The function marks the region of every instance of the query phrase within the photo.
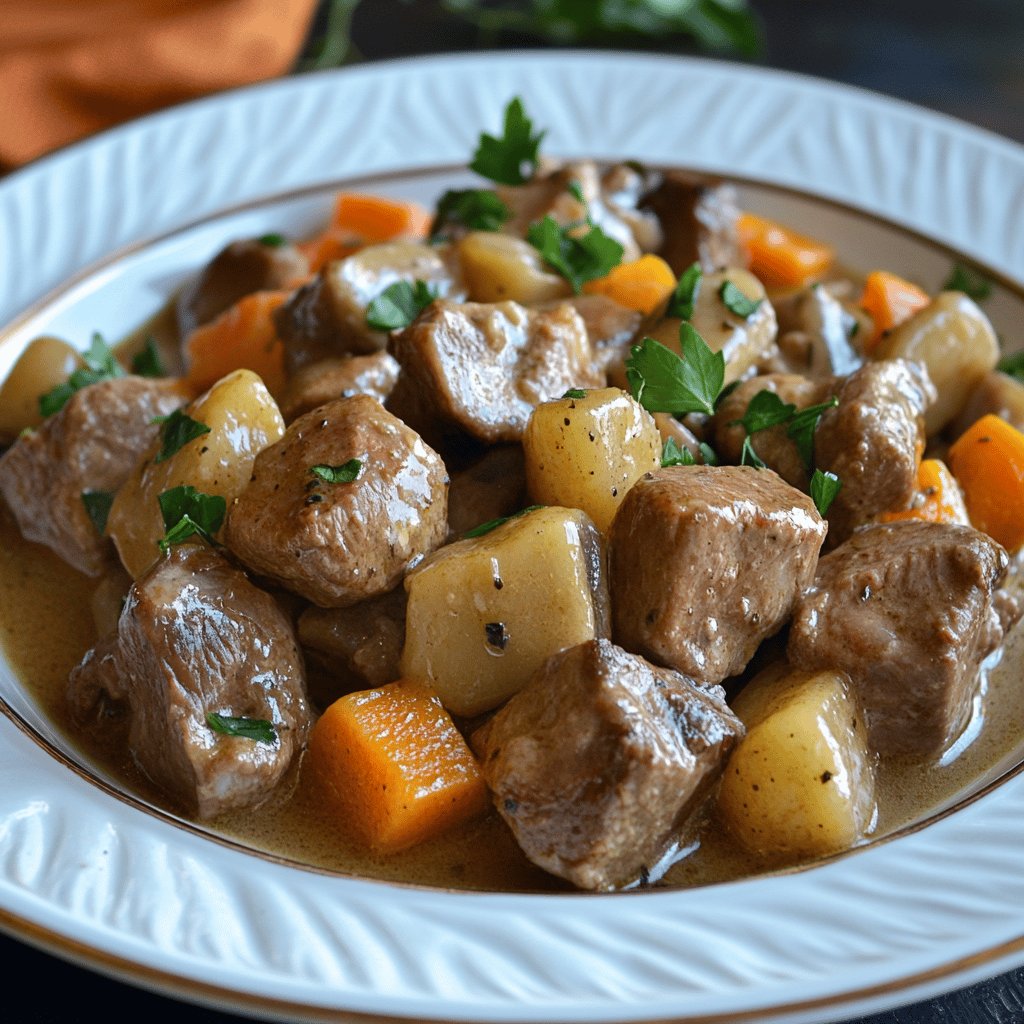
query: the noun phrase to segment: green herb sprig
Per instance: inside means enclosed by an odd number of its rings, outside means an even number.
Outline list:
[[[624,251],[623,246],[590,220],[562,225],[549,214],[541,220],[530,225],[527,231],[527,239],[540,253],[545,262],[569,281],[575,293],[579,293],[586,282],[603,277],[621,262]],[[580,229],[585,226],[587,231],[581,234]]]
[[[98,382],[124,377],[125,373],[112,351],[107,345],[100,333],[94,331],[89,348],[82,356],[86,366],[72,372],[67,381],[59,385],[39,397],[39,412],[44,418],[59,412],[73,395],[83,388]]]
[[[943,290],[953,290],[962,292],[975,301],[980,303],[992,296],[993,284],[984,274],[961,262],[956,262],[953,267],[949,277],[943,285]]]
[[[412,282],[402,280],[394,283],[383,290],[369,305],[366,317],[367,324],[372,330],[389,331],[403,329],[415,320],[426,307],[439,297],[439,292],[420,279]]]
[[[265,743],[274,743],[278,738],[271,722],[266,720],[243,717],[232,717],[210,712],[206,716],[206,722],[213,731],[225,735],[244,738]]]
[[[509,516],[505,517],[496,518],[481,524],[464,533],[462,538],[467,539],[479,537],[484,535],[512,520],[520,518],[531,512],[546,507],[541,505],[531,505]]]
[[[512,216],[510,208],[493,191],[473,189],[446,191],[438,202],[434,219],[430,231],[430,238],[435,241],[443,241],[445,228],[453,225],[472,231],[499,231]]]
[[[842,487],[842,483],[836,474],[815,469],[810,481],[810,495],[820,515],[824,518]]]
[[[81,499],[89,518],[99,535],[104,535],[110,511],[114,498],[114,493],[106,491],[82,491]]]
[[[146,338],[143,348],[132,358],[131,369],[133,374],[140,376],[152,378],[158,378],[166,376],[166,370],[162,361],[157,343],[154,337],[151,335]]]
[[[645,337],[639,346],[634,346],[626,363],[627,378],[634,398],[650,412],[668,412],[678,416],[693,413],[713,414],[724,383],[725,361],[722,352],[713,352],[692,326],[685,321],[680,326],[680,343],[682,357],[651,337]]]
[[[692,319],[703,278],[703,272],[700,262],[695,262],[682,273],[667,306],[666,315],[686,320]]]
[[[535,172],[539,161],[539,148],[544,136],[544,131],[535,132],[532,120],[526,115],[522,99],[516,96],[507,104],[504,114],[502,137],[481,133],[476,151],[470,163],[470,169],[484,177],[499,183],[513,186],[522,184],[529,180]]]
[[[724,306],[735,315],[745,320],[754,314],[762,306],[763,299],[752,300],[739,289],[732,281],[725,280],[719,289],[719,296]]]
[[[156,421],[161,423],[161,448],[154,460],[155,463],[160,463],[172,457],[188,443],[210,432],[209,426],[192,418],[179,409],[165,417],[158,417]]]
[[[354,458],[341,465],[335,466],[324,464],[318,464],[310,467],[310,472],[320,479],[333,484],[354,482],[359,477],[364,464],[359,460]]]
[[[200,492],[190,485],[181,485],[159,494],[158,501],[165,529],[165,536],[158,541],[159,550],[166,555],[170,547],[197,535],[212,544],[214,535],[222,527],[226,511],[226,501],[224,497]]]

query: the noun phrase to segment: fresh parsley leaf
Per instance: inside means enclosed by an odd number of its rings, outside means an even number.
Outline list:
[[[710,445],[704,442],[700,442],[699,448],[704,464],[711,466],[716,466],[720,463],[717,454]]]
[[[686,466],[695,464],[695,460],[688,448],[679,446],[674,438],[670,437],[664,443],[661,459],[661,464],[663,468],[682,465]]]
[[[810,495],[820,515],[825,516],[842,487],[842,482],[834,473],[821,471],[816,468],[810,480]]]
[[[124,376],[124,371],[99,332],[93,332],[89,349],[82,355],[86,366],[72,372],[67,381],[59,385],[39,397],[40,414],[45,418],[61,410],[70,398],[78,391],[92,384]]]
[[[509,516],[494,519],[479,525],[464,533],[462,538],[466,539],[475,538],[486,534],[510,521],[526,515],[531,512],[546,507],[541,505],[531,505]]]
[[[165,461],[173,456],[185,445],[199,437],[210,432],[210,427],[203,423],[193,419],[178,409],[163,419],[161,432],[162,446],[153,462],[158,463]]]
[[[563,399],[572,399],[577,400],[586,398],[587,394],[587,391],[583,389],[568,389],[562,396]]]
[[[753,447],[749,433],[744,439],[741,451],[740,465],[747,465],[752,466],[758,469],[763,469],[767,468],[765,463],[759,456]]]
[[[226,511],[226,502],[223,496],[203,494],[190,485],[181,485],[159,494],[158,501],[166,532],[164,537],[157,543],[162,553],[166,553],[169,547],[197,534],[210,543],[214,535],[222,526]]]
[[[586,202],[581,183],[574,179],[569,181],[566,187],[568,191],[577,202],[585,206]]]
[[[157,378],[166,376],[166,371],[161,359],[158,347],[155,338],[150,335],[146,339],[143,349],[133,357],[131,367],[132,373],[144,377]]]
[[[668,316],[680,318],[686,320],[692,319],[695,303],[699,294],[703,276],[703,271],[700,263],[696,262],[683,272],[670,299],[666,312]]]
[[[213,731],[226,735],[245,738],[264,743],[274,743],[277,737],[271,721],[244,717],[232,717],[210,712],[206,714],[206,722]]]
[[[279,233],[270,233],[260,236],[257,240],[260,245],[273,248],[279,248],[288,244],[285,236]]]
[[[522,101],[518,96],[510,101],[505,110],[503,135],[500,139],[482,132],[476,151],[470,164],[470,169],[486,178],[506,185],[519,185],[529,180],[535,172],[539,157],[539,148],[545,132],[534,132],[532,121],[526,115]]]
[[[590,223],[586,234],[578,234],[581,224],[562,226],[550,215],[546,215],[543,219],[530,225],[527,232],[527,240],[534,246],[549,265],[569,281],[576,293],[580,292],[584,283],[603,277],[621,262],[624,250],[621,244],[604,233],[600,227]]]
[[[1003,357],[997,364],[997,369],[1002,372],[1017,379],[1018,380],[1024,382],[1024,352],[1018,352]]]
[[[428,306],[438,297],[438,292],[420,279],[412,283],[402,280],[394,283],[383,290],[370,304],[367,311],[366,321],[371,330],[390,331],[405,328]]]
[[[742,418],[730,421],[729,426],[741,424],[749,435],[790,421],[796,411],[796,405],[783,402],[776,393],[769,390],[762,390],[752,397]]]
[[[98,491],[82,491],[81,498],[85,509],[98,534],[104,535],[109,514],[114,498],[114,492]]]
[[[625,367],[633,397],[650,412],[670,412],[677,415],[695,412],[713,415],[715,404],[724,382],[725,362],[722,352],[714,353],[687,321],[680,324],[681,357],[654,339],[646,336],[640,346],[633,346]]]
[[[808,470],[812,467],[814,459],[814,435],[821,416],[828,410],[838,405],[838,398],[833,396],[826,402],[805,408],[794,413],[787,429],[787,435],[794,440],[803,461]]]
[[[354,458],[341,465],[335,466],[320,464],[310,467],[310,472],[321,479],[332,484],[353,482],[359,477],[363,464],[360,460]]]
[[[943,290],[953,290],[962,292],[972,299],[979,302],[983,301],[991,296],[993,287],[992,282],[982,274],[964,263],[956,262],[949,277],[943,286]]]
[[[495,192],[486,190],[447,190],[439,200],[430,233],[432,239],[441,236],[445,227],[454,224],[470,230],[489,231],[498,231],[511,218],[511,211]]]
[[[732,282],[726,279],[719,289],[719,295],[723,303],[729,311],[746,320],[761,306],[763,299],[751,300]]]

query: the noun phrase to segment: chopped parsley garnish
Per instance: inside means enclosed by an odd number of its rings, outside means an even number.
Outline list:
[[[700,442],[699,447],[700,452],[705,465],[714,466],[718,465],[719,461],[717,454],[710,445],[704,442]]]
[[[198,491],[190,485],[181,485],[160,494],[158,500],[166,532],[164,537],[157,543],[162,553],[166,553],[172,545],[180,543],[197,534],[211,544],[213,536],[222,526],[226,511],[226,502],[224,497],[217,495],[208,495]]]
[[[666,313],[669,316],[688,320],[692,319],[696,301],[698,297],[703,276],[703,271],[700,263],[696,262],[683,272],[669,301]]]
[[[664,443],[661,459],[661,464],[663,468],[682,465],[686,466],[695,464],[695,460],[688,448],[679,446],[674,438],[670,437]]]
[[[569,181],[566,187],[568,191],[577,202],[583,205],[588,205],[584,195],[581,183],[574,179]]]
[[[482,132],[476,151],[470,164],[470,169],[488,179],[507,185],[519,185],[529,180],[534,173],[538,164],[540,144],[546,132],[534,132],[532,121],[526,116],[522,100],[515,96],[505,108],[503,134],[501,139]]]
[[[1001,372],[1013,377],[1024,383],[1024,352],[1018,352],[1003,357],[997,364],[997,369]]]
[[[733,282],[725,280],[719,290],[719,295],[726,308],[735,315],[744,319],[749,318],[761,306],[763,299],[752,300],[743,293]]]
[[[583,389],[569,389],[562,396],[563,399],[570,399],[577,400],[586,398],[587,394],[587,391]]]
[[[59,385],[39,397],[39,412],[44,418],[60,411],[71,397],[78,391],[92,384],[124,376],[124,371],[99,332],[94,332],[89,349],[82,355],[86,366],[72,372],[67,381]]]
[[[154,460],[155,463],[163,462],[175,455],[182,447],[199,437],[210,432],[210,427],[203,423],[193,419],[179,409],[165,417],[156,419],[162,423],[161,437],[162,443],[160,451]]]
[[[421,280],[411,282],[402,280],[394,283],[383,290],[370,304],[367,311],[366,322],[371,329],[383,331],[391,331],[405,328],[416,319],[423,310],[439,297],[439,293]]]
[[[576,223],[564,226],[560,224],[550,215],[546,215],[543,219],[530,225],[527,232],[527,240],[539,251],[545,262],[569,281],[575,293],[579,293],[585,283],[605,276],[621,262],[624,250],[621,244],[604,233],[602,229],[588,220],[584,223],[589,229],[583,234],[578,233],[584,224]]]
[[[722,352],[713,352],[688,322],[680,324],[680,343],[682,357],[651,337],[646,337],[639,346],[633,346],[626,364],[627,376],[634,398],[650,412],[668,412],[678,415],[696,412],[712,415],[724,382],[725,362]]]
[[[158,378],[166,375],[166,370],[163,364],[155,338],[151,335],[146,338],[143,348],[133,357],[131,365],[132,373],[143,377]]]
[[[790,421],[796,411],[796,406],[782,401],[774,391],[762,390],[751,399],[743,417],[729,422],[729,426],[741,424],[749,435]]]
[[[288,244],[286,237],[279,233],[270,233],[260,236],[257,240],[260,245],[272,248],[279,248]]]
[[[729,426],[742,425],[746,432],[741,455],[741,464],[765,468],[764,464],[752,447],[751,435],[775,426],[786,425],[787,436],[794,440],[803,461],[809,471],[813,463],[813,440],[818,421],[824,412],[838,405],[838,399],[834,396],[827,401],[798,411],[795,405],[783,402],[776,393],[764,389],[753,396],[743,417],[729,422]]]
[[[310,472],[322,480],[333,484],[353,482],[359,477],[363,464],[360,460],[354,458],[341,465],[335,466],[320,464],[310,467]]]
[[[531,512],[546,507],[541,505],[531,505],[509,516],[497,518],[486,522],[475,527],[463,534],[464,539],[476,538],[486,534],[510,521],[526,515]]]
[[[992,282],[981,273],[963,263],[956,262],[949,277],[943,286],[943,290],[953,290],[962,292],[975,301],[981,302],[990,297],[993,287]]]
[[[82,491],[81,498],[85,509],[98,534],[102,536],[105,532],[110,510],[114,499],[114,493],[105,491]]]
[[[810,495],[820,515],[825,517],[834,500],[841,489],[842,483],[834,473],[821,471],[816,468],[810,480]]]
[[[798,450],[805,465],[808,469],[813,465],[814,457],[814,434],[821,416],[830,409],[838,406],[838,398],[834,396],[826,402],[805,408],[794,413],[787,429],[787,435],[796,443]]]
[[[442,237],[445,226],[455,224],[470,230],[489,231],[498,231],[511,218],[511,212],[506,204],[493,191],[469,189],[471,190],[450,190],[444,193],[438,203],[430,234],[432,239]]]
[[[271,722],[266,720],[243,717],[236,717],[226,716],[212,712],[206,714],[206,722],[212,730],[225,735],[244,738],[265,743],[274,743],[277,738],[276,733]]]

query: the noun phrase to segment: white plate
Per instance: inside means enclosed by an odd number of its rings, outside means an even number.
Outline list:
[[[253,856],[121,797],[90,776],[0,660],[0,926],[58,952],[150,986],[252,1013],[307,1019],[353,1014],[489,1021],[723,1020],[824,1021],[915,1000],[1024,963],[1024,778],[1018,775],[924,828],[810,870],[695,890],[604,896],[530,896],[432,891],[329,876]],[[538,124],[547,127],[546,152],[682,165],[797,190],[841,204],[838,208],[751,185],[757,204],[823,236],[838,237],[860,266],[911,260],[919,276],[937,286],[949,267],[942,245],[961,251],[1015,283],[1024,279],[1024,149],[957,122],[851,89],[729,64],[628,55],[549,52],[429,58],[278,81],[171,110],[74,146],[0,182],[0,322],[12,321],[0,347],[0,375],[32,334],[50,329],[84,343],[93,328],[114,336],[155,310],[188,271],[232,235],[276,228],[311,229],[327,206],[328,186],[349,178],[380,179],[402,169],[455,168],[464,163],[481,128],[496,129],[506,100],[519,93]],[[382,183],[392,193],[434,191],[454,173],[428,170]],[[1003,288],[991,308],[997,323],[1020,323],[1021,299]],[[915,240],[841,207],[872,213],[940,244]],[[138,244],[240,205],[247,207],[151,244]],[[138,246],[88,271],[88,264]]]

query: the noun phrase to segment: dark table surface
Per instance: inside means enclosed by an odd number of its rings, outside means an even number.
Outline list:
[[[752,0],[764,26],[765,50],[758,63],[855,84],[939,110],[1024,143],[1024,0],[930,0]],[[0,935],[0,975],[10,980],[3,1018],[13,1024],[67,1024],[103,1014],[117,1020],[177,1020],[197,1024],[228,1024],[239,1017],[165,998],[66,963],[14,940]],[[356,17],[352,34],[365,59],[466,48],[478,42],[467,28],[410,9],[395,0],[366,0]],[[942,997],[857,1020],[859,1024],[1020,1024],[1024,1021],[1024,968]],[[29,1000],[28,1007],[16,1008],[9,999],[19,981]]]

